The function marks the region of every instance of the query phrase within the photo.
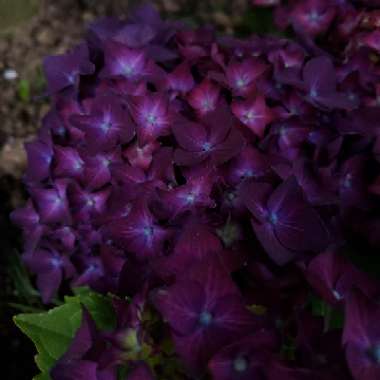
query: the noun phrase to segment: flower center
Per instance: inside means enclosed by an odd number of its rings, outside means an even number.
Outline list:
[[[107,122],[103,122],[101,125],[101,129],[103,132],[107,132],[112,126],[112,123],[108,121]]]
[[[133,66],[129,64],[125,64],[124,66],[123,64],[122,70],[124,74],[128,77],[133,75],[134,73],[134,68]]]
[[[208,111],[212,110],[212,105],[209,99],[204,99],[202,102],[202,106],[204,111]]]
[[[246,359],[242,357],[239,357],[235,359],[233,363],[233,367],[236,372],[243,372],[247,370],[248,364],[247,360]]]
[[[369,353],[372,359],[378,364],[380,364],[380,344],[373,347],[369,350]]]
[[[251,110],[252,111],[247,112],[244,116],[246,120],[247,121],[249,122],[250,121],[256,117],[256,116],[255,112]]]
[[[195,199],[195,195],[193,193],[189,193],[186,197],[186,199],[187,203],[191,204],[193,203]]]
[[[155,115],[151,113],[152,114],[148,114],[146,119],[149,124],[154,125],[156,124],[157,120],[157,119],[156,115]]]
[[[318,22],[320,18],[320,14],[317,11],[313,10],[315,11],[310,12],[309,16],[309,20],[312,22]]]
[[[345,177],[343,183],[343,187],[347,188],[351,188],[352,186],[352,176],[349,172]]]
[[[315,98],[317,97],[317,93],[316,89],[312,88],[310,91],[310,96],[311,98]]]
[[[209,142],[205,142],[202,147],[203,151],[207,152],[211,150],[211,144]]]
[[[334,290],[333,289],[332,293],[335,299],[339,301],[343,299],[343,297],[338,291]]]
[[[212,321],[213,318],[211,313],[207,311],[204,311],[200,314],[199,319],[199,323],[203,326],[209,326]]]
[[[276,213],[274,212],[272,212],[270,213],[268,218],[270,223],[274,225],[278,223],[278,217]]]
[[[246,86],[247,82],[244,78],[240,78],[236,80],[236,87],[241,88]]]
[[[52,263],[53,267],[58,268],[62,265],[62,259],[59,257],[53,257],[51,260],[51,265]]]
[[[149,226],[143,228],[143,232],[144,236],[146,236],[148,238],[152,237],[154,232],[154,231],[153,227]]]

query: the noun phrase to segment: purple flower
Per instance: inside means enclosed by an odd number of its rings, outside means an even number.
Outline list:
[[[33,273],[37,275],[37,285],[44,303],[49,303],[56,294],[62,282],[63,278],[71,278],[75,273],[74,267],[67,256],[61,255],[54,250],[41,248],[33,252],[25,254],[23,257],[24,262]]]
[[[137,143],[133,145],[128,147],[124,152],[123,150],[123,156],[125,156],[128,160],[131,165],[140,168],[144,170],[148,169],[151,164],[153,157],[153,153],[159,148],[159,144],[155,141],[153,141],[141,146]]]
[[[234,127],[234,119],[225,105],[221,105],[218,110],[210,112],[203,116],[200,123],[190,121],[184,118],[177,119],[173,125],[173,133],[180,147],[174,152],[174,160],[178,165],[191,166],[198,164],[209,159],[213,165],[217,165],[227,161],[239,153],[243,148],[245,143],[244,139],[238,130]]]
[[[93,349],[99,339],[99,333],[96,329],[96,327],[87,310],[83,310],[83,314],[81,326],[77,331],[72,342],[67,351],[58,361],[52,369],[50,374],[53,380],[70,380],[74,379],[83,380],[116,380],[116,368],[101,368],[98,362],[98,358],[97,351]]]
[[[210,261],[206,260],[194,266],[173,285],[166,289],[159,290],[155,297],[155,303],[163,317],[169,324],[173,332],[173,337],[177,352],[189,368],[196,372],[202,371],[210,358],[222,346],[237,340],[255,329],[258,323],[251,313],[247,310],[241,298],[228,273],[224,270],[217,258]]]
[[[273,191],[270,185],[263,183],[256,183],[252,182],[246,185],[243,189],[243,197],[247,206],[254,217],[251,221],[254,230],[258,238],[270,257],[279,265],[283,265],[293,259],[297,254],[304,252],[320,252],[327,246],[329,237],[327,229],[318,213],[306,202],[301,189],[294,178],[290,177]]]
[[[158,195],[160,200],[170,216],[174,217],[184,212],[199,210],[206,207],[212,208],[216,206],[215,201],[210,197],[213,184],[212,170],[202,170],[201,172],[197,171],[188,176],[186,184],[167,190],[158,190]]]
[[[69,186],[68,196],[71,207],[72,213],[80,220],[84,221],[90,218],[103,213],[105,211],[106,205],[107,200],[110,194],[110,189],[106,188],[96,192],[87,191],[75,183]]]
[[[94,73],[95,69],[94,64],[90,62],[88,48],[84,43],[76,47],[73,51],[64,55],[56,56],[48,56],[44,61],[43,65],[48,84],[48,89],[50,94],[54,94],[66,88],[73,86],[78,86],[78,82],[81,75],[90,75]]]
[[[164,242],[169,236],[169,231],[158,224],[154,216],[150,211],[145,200],[141,200],[135,202],[127,218],[123,218],[110,223],[110,224],[107,228],[112,239],[119,241],[121,245],[139,259],[145,259],[154,256],[159,256],[162,252]]]
[[[56,146],[54,150],[54,157],[55,161],[54,174],[58,177],[65,177],[80,178],[83,173],[84,167],[84,162],[79,153],[76,149],[70,147],[66,147]]]
[[[319,56],[321,57],[313,58],[307,62],[303,70],[303,74],[304,88],[307,93],[306,95],[308,100],[317,107],[327,108],[328,109],[335,108],[347,110],[351,110],[357,106],[357,101],[342,93],[337,92],[336,87],[336,76],[334,67],[332,61],[328,58],[324,56]]]
[[[36,141],[31,142],[24,145],[26,150],[29,163],[26,173],[26,178],[28,182],[38,182],[47,179],[50,175],[52,159],[53,159],[53,151],[51,142]]]
[[[267,68],[265,64],[255,59],[248,59],[241,62],[233,62],[228,65],[226,71],[226,80],[229,86],[233,91],[237,95],[243,96],[247,96],[252,93],[255,89],[255,81],[264,73]]]
[[[115,150],[110,152],[104,153],[100,153],[93,156],[89,155],[84,156],[85,168],[83,174],[82,181],[86,188],[92,190],[100,189],[111,182],[112,176],[112,169],[114,165],[117,165],[122,163],[121,155],[119,151]]]
[[[266,127],[269,124],[274,120],[274,115],[270,108],[267,107],[265,100],[265,98],[261,96],[258,96],[254,99],[249,99],[244,101],[234,102],[232,105],[232,111],[236,117],[254,133],[259,137],[263,137]]]
[[[185,62],[177,66],[167,77],[167,85],[166,83],[167,88],[174,92],[174,94],[178,93],[184,95],[191,91],[194,86],[194,80],[189,67],[188,63]]]
[[[334,305],[341,304],[354,288],[359,289],[368,296],[375,296],[379,290],[375,283],[366,275],[353,266],[342,254],[333,250],[327,250],[326,252],[319,255],[312,260],[307,268],[306,277],[316,291],[327,301]]]
[[[348,365],[355,380],[374,380],[380,377],[380,331],[378,322],[380,315],[380,307],[375,301],[368,298],[360,292],[353,292],[348,298],[346,302],[345,321],[343,337],[343,341],[346,351],[346,357]]]
[[[67,184],[66,180],[62,179],[63,180],[56,180],[53,188],[35,188],[31,189],[32,196],[37,206],[37,210],[43,223],[64,223],[70,220],[70,212],[67,200]]]
[[[188,97],[189,104],[201,115],[208,114],[207,113],[215,110],[219,100],[219,96],[220,90],[218,86],[209,80],[205,79],[191,91]]]
[[[173,275],[180,278],[182,273],[185,273],[190,266],[197,262],[201,262],[207,258],[218,254],[223,259],[222,245],[220,240],[217,236],[207,225],[203,224],[198,219],[190,219],[184,226],[180,234],[179,235],[171,255],[163,258],[157,262],[155,270],[163,277],[165,278]]]
[[[144,50],[138,49],[132,49],[122,43],[115,41],[107,41],[104,48],[105,54],[105,65],[100,75],[105,78],[116,76],[122,76],[131,81],[138,81],[151,74],[153,69],[152,65],[147,58]]]
[[[145,96],[132,99],[130,106],[132,115],[137,125],[137,135],[140,144],[144,145],[153,141],[158,137],[169,134],[169,126],[172,118],[167,99],[163,94],[146,94]]]
[[[326,31],[334,18],[335,14],[335,8],[327,0],[306,0],[298,3],[296,7],[294,7],[290,16],[294,29],[304,32],[312,36],[320,34]]]
[[[95,99],[91,105],[91,111],[86,115],[75,115],[71,117],[71,122],[80,128],[84,131],[88,149],[92,152],[102,151],[113,148],[119,143],[127,143],[134,137],[134,125],[128,113],[117,97],[113,96],[100,96]]]
[[[257,378],[265,378],[266,367],[270,365],[271,357],[271,352],[278,348],[275,335],[265,330],[261,330],[250,336],[248,336],[220,350],[210,361],[208,366],[212,375],[214,380],[249,380]]]
[[[228,166],[227,172],[225,177],[230,184],[235,186],[239,184],[243,181],[247,179],[254,178],[258,178],[263,176],[267,174],[270,170],[270,161],[267,156],[254,147],[247,146],[239,155],[233,158],[230,162]]]

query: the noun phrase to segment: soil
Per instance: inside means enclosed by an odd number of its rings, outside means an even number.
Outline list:
[[[87,24],[102,15],[117,15],[122,17],[126,15],[127,7],[142,2],[134,0],[62,0],[56,1],[40,0],[40,6],[36,14],[6,30],[0,30],[0,212],[0,241],[1,247],[0,266],[0,340],[2,347],[2,379],[29,380],[37,371],[33,358],[35,350],[32,344],[17,330],[12,321],[12,315],[21,311],[10,304],[25,303],[32,303],[32,300],[21,299],[14,279],[14,258],[19,255],[21,241],[20,232],[10,224],[8,215],[12,209],[21,205],[25,200],[26,196],[23,189],[21,178],[26,165],[26,158],[23,146],[25,142],[32,139],[39,127],[40,121],[49,108],[49,101],[44,95],[44,81],[41,65],[44,56],[63,53],[79,41],[83,35]],[[249,0],[155,0],[154,4],[165,17],[188,20],[192,24],[213,23],[221,32],[231,34],[240,23],[249,5]],[[0,2],[0,22],[2,11],[1,6],[9,6]],[[23,0],[14,0],[6,4],[19,3]]]

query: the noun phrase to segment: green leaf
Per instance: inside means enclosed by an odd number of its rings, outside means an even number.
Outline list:
[[[30,100],[30,85],[29,81],[25,79],[21,79],[19,82],[18,89],[18,96],[23,102],[28,103]]]
[[[33,379],[35,380],[45,380],[50,379],[49,372],[56,362],[67,350],[76,332],[80,326],[82,318],[82,310],[84,306],[89,312],[100,330],[110,330],[116,328],[116,317],[112,305],[111,298],[94,292],[86,288],[75,289],[75,296],[69,296],[65,297],[65,304],[54,308],[46,312],[33,313],[29,314],[20,314],[14,317],[14,322],[34,343],[38,352],[35,358],[36,364],[42,373]]]
[[[344,315],[342,311],[334,308],[318,297],[312,296],[311,299],[311,304],[312,314],[315,316],[323,317],[324,321],[324,331],[328,331],[332,329],[339,329],[343,327],[344,319]]]
[[[116,326],[116,317],[110,297],[105,296],[101,294],[92,291],[88,288],[84,287],[74,289],[75,297],[68,297],[64,298],[69,302],[79,302],[83,304],[89,312],[94,320],[97,326],[101,330],[113,330]]]
[[[34,343],[38,353],[35,358],[36,363],[38,367],[43,373],[37,377],[38,380],[49,379],[48,373],[56,361],[65,353],[81,323],[81,319],[82,311],[80,303],[68,303],[52,309],[47,312],[42,313],[24,314],[20,314],[14,317],[14,322]]]
[[[33,380],[51,380],[51,377],[46,373],[40,373],[40,374],[35,376],[34,378],[33,376]]]

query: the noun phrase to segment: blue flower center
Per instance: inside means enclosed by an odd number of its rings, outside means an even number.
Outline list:
[[[193,193],[189,193],[186,197],[186,199],[187,203],[191,204],[193,203],[195,199],[195,195]]]
[[[345,177],[343,181],[343,187],[347,188],[351,188],[352,186],[352,176],[349,172]]]
[[[236,80],[236,87],[241,88],[245,86],[246,86],[247,82],[245,78],[238,78],[240,79]]]
[[[320,18],[320,14],[317,11],[313,10],[313,11],[309,13],[309,20],[312,22],[318,22]]]
[[[312,88],[310,91],[310,97],[312,98],[316,98],[318,95],[316,89]]]
[[[246,371],[248,366],[248,363],[246,359],[242,357],[238,357],[234,360],[233,365],[233,367],[236,372],[241,372],[239,373]]]
[[[275,212],[271,212],[269,215],[268,219],[270,223],[274,225],[278,223],[278,217],[276,213]]]
[[[124,66],[123,64],[122,70],[123,72],[127,77],[132,75],[134,72],[134,68],[133,66],[129,64],[125,64]]]
[[[380,344],[373,347],[369,350],[369,353],[371,357],[376,363],[380,364]]]
[[[148,114],[146,119],[148,123],[150,123],[152,125],[156,124],[157,120],[157,119],[156,115],[152,114]]]
[[[209,326],[212,321],[213,318],[211,313],[207,311],[204,311],[200,314],[199,319],[199,323],[203,326]]]
[[[212,109],[212,105],[209,99],[204,99],[202,102],[202,106],[205,111],[208,111]]]
[[[207,152],[211,150],[211,144],[209,142],[205,142],[202,147],[203,151]]]
[[[52,263],[53,267],[58,268],[62,265],[62,259],[59,257],[53,257],[51,260],[51,265]]]
[[[112,126],[112,123],[108,121],[107,122],[103,122],[101,125],[101,129],[103,132],[107,132]]]
[[[154,232],[154,231],[153,227],[149,226],[143,228],[143,232],[144,236],[146,236],[148,238],[152,237]]]

